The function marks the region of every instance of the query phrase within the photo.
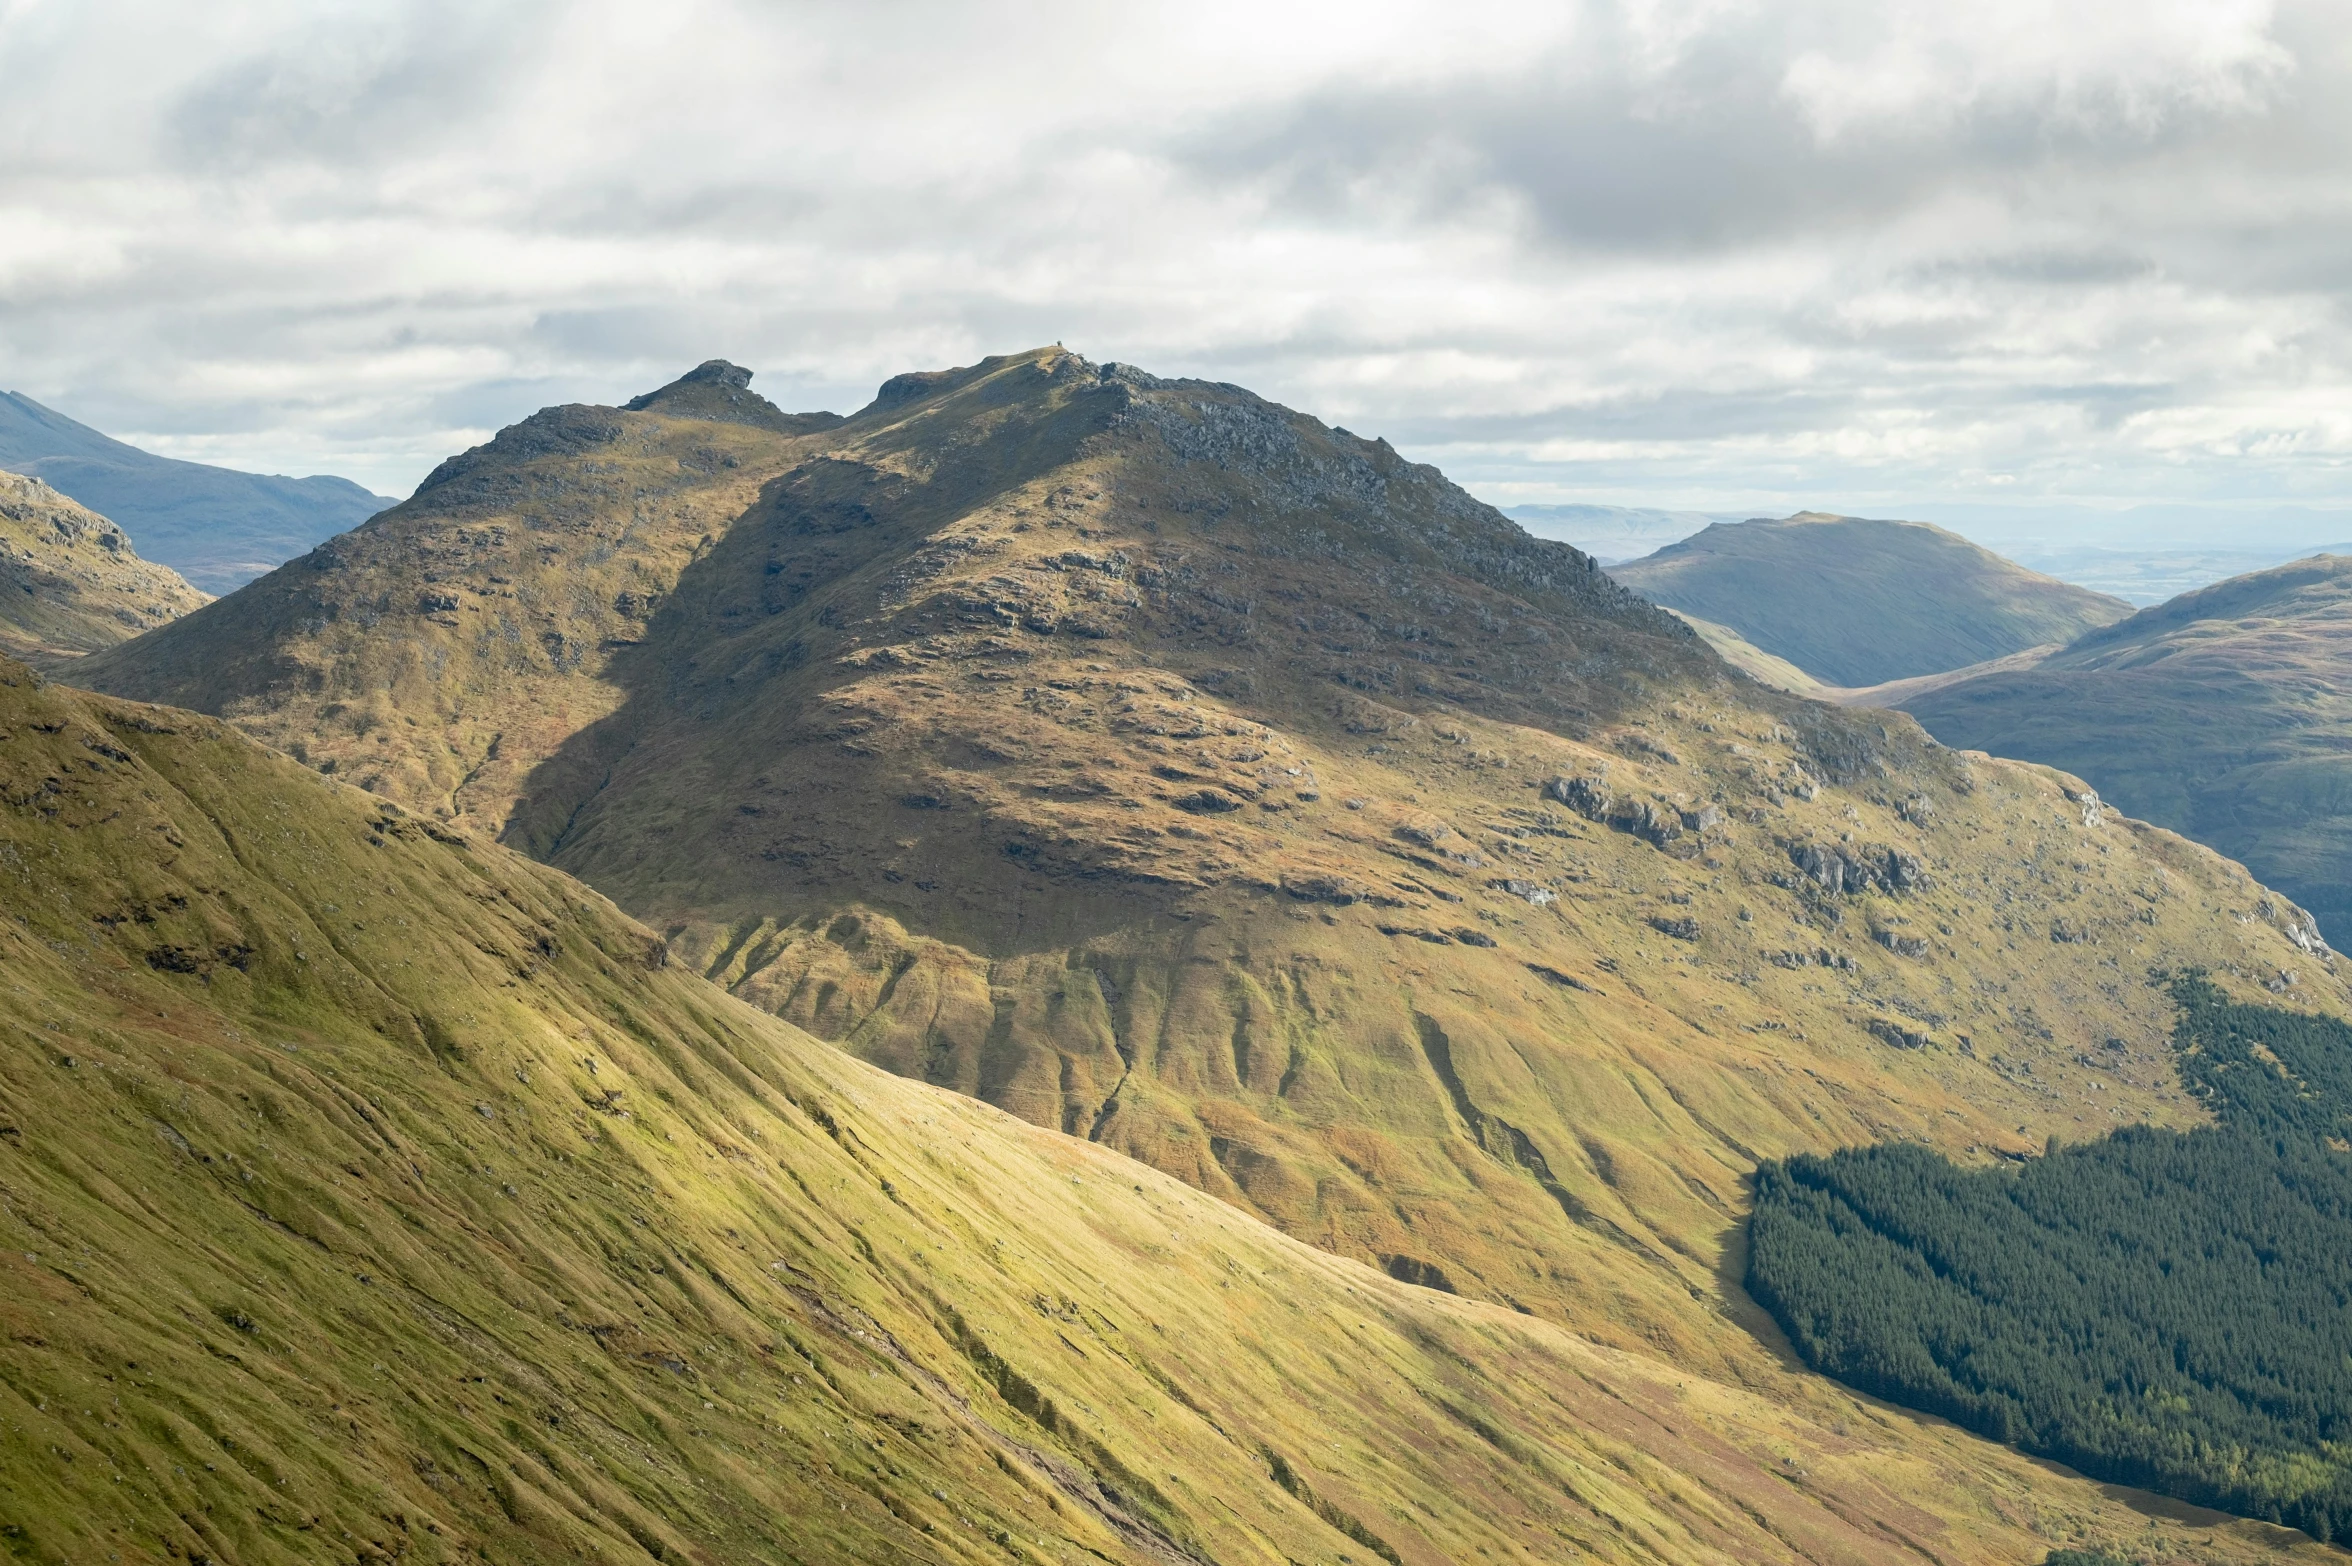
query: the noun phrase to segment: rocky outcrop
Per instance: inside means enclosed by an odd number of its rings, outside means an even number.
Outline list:
[[[1800,841],[1788,846],[1789,859],[1804,879],[1831,896],[1852,896],[1875,891],[1898,895],[1922,889],[1928,879],[1925,864],[1918,856],[1902,849]]]

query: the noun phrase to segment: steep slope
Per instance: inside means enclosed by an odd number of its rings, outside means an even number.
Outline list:
[[[2131,614],[2130,604],[2029,571],[1943,529],[1924,524],[1802,513],[1788,518],[1717,525],[1638,561],[1610,568],[1613,577],[1654,602],[1728,627],[1769,655],[1786,660],[1829,686],[1861,687],[1965,666],[2047,643],[2061,643]]]
[[[1289,1241],[1169,1179],[951,1094],[876,1072],[662,964],[660,941],[568,878],[315,775],[198,716],[72,695],[0,663],[0,1141],[0,1537],[16,1561],[533,1561],[560,1560],[1067,1562],[1501,1561],[2022,1562],[2065,1540],[2214,1563],[2320,1558],[2273,1529],[2165,1522],[2096,1487],[1765,1362],[1744,1387],[1399,1282]]]
[[[391,502],[339,477],[319,476],[299,479],[250,473],[156,456],[91,429],[18,393],[0,393],[0,468],[43,479],[56,489],[122,525],[149,559],[169,566],[208,592],[227,591],[383,509]]]
[[[2352,931],[2352,774],[2343,761],[2352,722],[2352,556],[2326,555],[2243,576],[2169,601],[2078,640],[2028,669],[1999,670],[1898,700],[1944,740],[2059,765],[2090,780],[2122,808],[2215,847],[2310,908],[2329,931]]]
[[[169,569],[138,558],[121,529],[36,480],[0,471],[0,654],[51,664],[105,648],[162,625],[200,606],[207,598]]]
[[[2202,964],[2266,981],[2291,964],[2322,1005],[2346,1000],[2304,917],[2212,855],[2089,806],[2066,778],[1940,752],[1902,718],[1836,712],[1739,681],[1682,625],[1393,452],[1223,386],[1173,382],[1047,350],[893,382],[857,417],[801,436],[618,410],[557,410],[470,456],[476,490],[421,495],[329,551],[74,673],[122,692],[196,703],[421,808],[465,815],[595,884],[665,931],[681,961],[862,1056],[1132,1154],[1345,1256],[1744,1375],[1758,1373],[1732,1256],[1749,1173],[1761,1158],[1903,1135],[1981,1158],[2090,1123],[2199,1118],[2168,1067],[2169,1004],[2140,978],[2152,964]],[[659,605],[603,662],[557,660],[490,598],[518,552],[470,565],[448,541],[526,535],[549,571],[596,570],[632,516],[690,504],[713,522],[673,527]],[[410,596],[428,559],[457,607],[420,616]],[[743,466],[695,476],[679,456],[725,444]]]

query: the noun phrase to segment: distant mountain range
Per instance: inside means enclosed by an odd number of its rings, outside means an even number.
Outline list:
[[[1714,523],[1742,520],[1744,513],[1720,513],[1593,504],[1539,504],[1505,507],[1503,512],[1536,537],[1565,542],[1595,557],[1605,567],[1643,556],[1699,532]]]
[[[1936,527],[1803,515],[1783,521],[1717,525],[1610,574],[1686,618],[1716,652],[1761,684],[1841,705],[1907,710],[1945,744],[2052,765],[2085,779],[2118,807],[2226,853],[2310,910],[2329,937],[2352,940],[2352,706],[2352,551],[2325,554],[2231,577],[2142,610],[2032,572]]]
[[[120,525],[145,559],[170,567],[208,593],[225,593],[394,503],[342,478],[268,476],[161,457],[102,434],[17,392],[0,393],[0,469],[41,478],[58,491]]]
[[[2352,513],[2285,507],[2252,513],[2218,506],[2140,506],[2117,512],[2083,505],[2008,507],[1924,503],[1907,513],[1908,519],[1940,526],[2034,571],[2144,607],[2228,578],[2319,553],[2352,553],[2352,528]],[[1611,566],[1643,557],[1719,523],[1734,523],[1780,513],[1770,505],[1734,512],[1579,503],[1507,505],[1506,513],[1536,536],[1567,542]]]
[[[2130,615],[2132,605],[2025,569],[1941,528],[1926,524],[1801,513],[1793,517],[1718,524],[1639,560],[1611,568],[1614,578],[1665,607],[1728,627],[1755,647],[1828,684],[1860,688],[1999,658],[2032,646],[2064,642]]]

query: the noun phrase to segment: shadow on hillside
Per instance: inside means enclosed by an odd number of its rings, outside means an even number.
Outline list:
[[[617,711],[576,731],[530,773],[504,841],[592,883],[647,921],[797,919],[862,905],[993,958],[1050,950],[1169,914],[1175,889],[1075,876],[1026,860],[985,815],[928,793],[919,753],[882,751],[859,741],[861,718],[842,716],[836,694],[871,675],[872,649],[944,627],[901,623],[911,591],[954,549],[942,530],[1078,458],[1085,443],[1111,426],[1118,399],[1083,388],[1052,405],[985,365],[942,387],[935,377],[892,406],[892,386],[852,424],[853,440],[786,471],[683,571],[636,644],[615,649],[604,677],[624,694]],[[976,676],[983,663],[967,658],[928,666],[942,688]],[[986,440],[943,439],[943,425],[991,420]]]

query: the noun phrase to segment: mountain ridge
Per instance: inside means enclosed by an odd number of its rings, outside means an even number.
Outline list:
[[[16,392],[0,392],[0,468],[37,478],[123,526],[148,559],[174,568],[196,585],[211,592],[226,592],[392,504],[344,478],[263,475],[156,456],[89,428]]]

